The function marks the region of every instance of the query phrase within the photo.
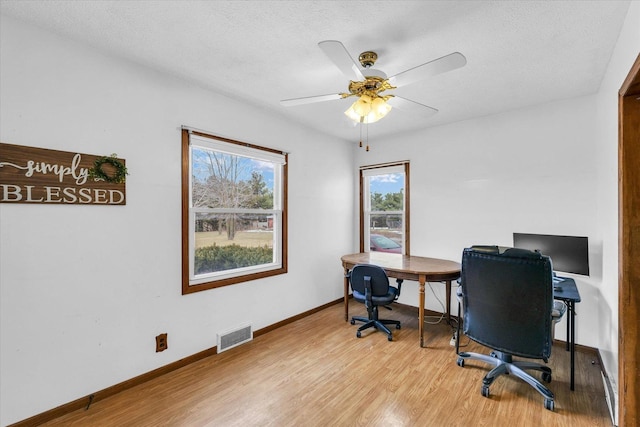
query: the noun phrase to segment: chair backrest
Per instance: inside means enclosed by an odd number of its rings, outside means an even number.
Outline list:
[[[385,296],[389,291],[389,279],[384,269],[376,265],[364,264],[358,264],[351,270],[350,277],[350,281],[352,289],[362,294],[365,294],[365,276],[371,277],[372,296]]]
[[[464,333],[473,340],[493,349],[518,356],[545,359],[550,356],[552,342],[551,313],[553,305],[553,272],[550,258],[533,251],[511,248],[500,248],[496,246],[478,246],[463,249],[461,276]]]

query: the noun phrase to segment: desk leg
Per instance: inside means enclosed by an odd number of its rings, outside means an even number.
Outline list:
[[[447,322],[450,326],[451,324],[451,281],[447,279],[446,284],[446,312]]]
[[[569,301],[565,301],[567,305],[568,310],[568,314],[566,326],[566,351],[570,351],[570,341],[571,313],[571,307],[572,303]]]
[[[575,308],[574,303],[572,300],[569,304],[569,316],[568,320],[571,325],[569,342],[570,340],[570,370],[571,368],[570,377],[570,390],[573,391],[574,389],[574,380],[575,358]]]
[[[419,275],[419,329],[420,343],[420,347],[423,347],[424,339],[424,321],[425,297],[425,293],[426,275]]]
[[[348,292],[349,286],[349,280],[347,276],[347,275],[349,271],[345,266],[344,273],[344,297],[345,321],[348,321],[349,301],[348,302],[349,296]]]

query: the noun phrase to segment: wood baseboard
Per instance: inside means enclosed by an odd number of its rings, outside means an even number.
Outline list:
[[[8,426],[9,427],[30,427],[37,426],[72,412],[83,408],[87,409],[94,403],[146,382],[203,359],[217,354],[217,347],[213,347],[174,362],[125,381],[59,406]],[[255,331],[254,337],[262,335],[315,313],[333,305],[343,302],[343,298],[336,300],[286,319]]]

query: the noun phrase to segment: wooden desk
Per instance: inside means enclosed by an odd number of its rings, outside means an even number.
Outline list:
[[[423,347],[425,292],[425,283],[432,281],[445,281],[447,289],[447,308],[450,304],[451,292],[451,281],[458,279],[460,275],[461,264],[452,261],[432,258],[377,252],[365,252],[345,255],[340,258],[345,271],[344,289],[345,321],[348,321],[348,310],[349,282],[346,274],[357,264],[374,264],[383,268],[389,277],[399,279],[417,281],[419,285],[419,325],[420,347]]]

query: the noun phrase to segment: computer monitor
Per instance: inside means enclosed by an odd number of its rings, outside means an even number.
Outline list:
[[[587,237],[549,235],[536,234],[513,233],[513,237],[514,247],[523,249],[536,250],[545,255],[550,257],[555,271],[558,271],[589,276],[588,241]]]

